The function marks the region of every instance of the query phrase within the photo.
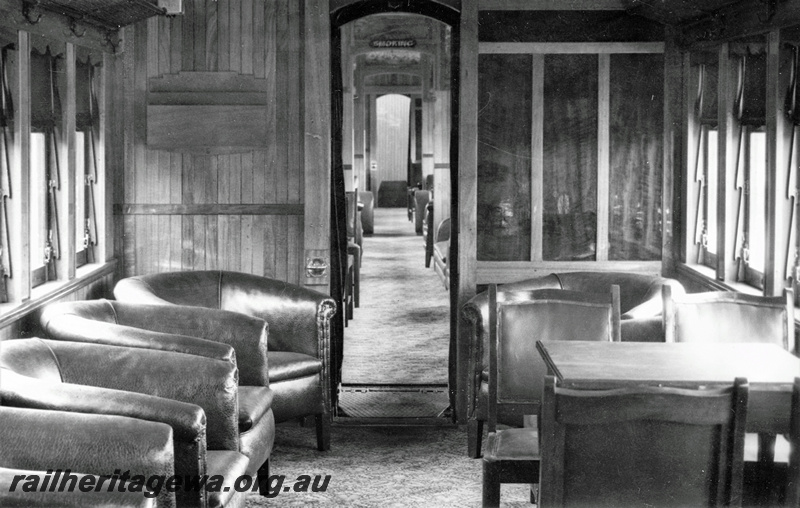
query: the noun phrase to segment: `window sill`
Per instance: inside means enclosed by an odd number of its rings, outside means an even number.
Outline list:
[[[99,279],[114,272],[116,265],[116,259],[103,263],[97,263],[85,265],[77,269],[75,278],[67,281],[55,281],[42,284],[32,290],[30,299],[23,302],[16,302],[0,304],[0,328],[4,328],[28,314]]]
[[[760,296],[763,295],[763,291],[755,287],[739,282],[730,282],[720,281],[716,279],[716,274],[714,270],[704,265],[697,265],[681,264],[678,269],[679,273],[700,284],[707,287],[712,291],[731,291]]]
[[[759,296],[763,296],[763,291],[750,285],[736,282],[725,282],[716,280],[714,270],[705,266],[681,264],[677,267],[679,275],[684,276],[694,282],[707,287],[709,291],[732,291]],[[795,327],[800,329],[800,307],[795,306],[794,314],[795,316]]]

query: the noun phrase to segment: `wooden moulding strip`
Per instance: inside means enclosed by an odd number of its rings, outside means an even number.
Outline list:
[[[186,205],[178,204],[116,204],[114,208],[114,215],[300,215],[304,215],[304,204],[190,204]]]

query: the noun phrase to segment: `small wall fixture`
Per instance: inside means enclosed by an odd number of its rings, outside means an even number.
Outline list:
[[[166,15],[181,15],[184,13],[184,9],[183,0],[158,0],[158,7],[164,9]]]

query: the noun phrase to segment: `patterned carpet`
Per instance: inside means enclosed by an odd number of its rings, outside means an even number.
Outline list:
[[[364,238],[361,278],[361,306],[354,310],[354,318],[345,329],[342,384],[402,384],[447,385],[447,375],[449,334],[449,307],[448,294],[432,268],[425,269],[423,239],[415,234],[413,223],[409,222],[404,208],[375,208],[374,235]]]
[[[326,492],[282,492],[272,500],[252,494],[248,497],[247,507],[299,507],[304,506],[341,508],[402,507],[436,508],[441,507],[478,508],[481,504],[481,460],[467,458],[465,430],[454,427],[412,427],[408,426],[376,427],[333,425],[331,447],[329,452],[316,452],[313,429],[283,424],[277,427],[276,445],[271,464],[271,475],[285,475],[284,488],[290,486],[299,475],[331,475]],[[531,508],[527,485],[503,485],[501,489],[501,506],[511,508]]]

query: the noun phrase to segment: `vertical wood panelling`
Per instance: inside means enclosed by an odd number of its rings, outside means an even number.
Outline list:
[[[205,70],[210,71],[218,71],[219,50],[218,35],[218,1],[208,1],[206,5],[206,13],[205,40],[206,44],[205,51]]]
[[[241,45],[242,37],[241,24],[242,20],[241,9],[241,4],[242,0],[229,0],[229,31],[230,37],[229,46],[230,70],[238,72],[241,72]]]
[[[185,3],[185,15],[177,18],[152,18],[126,30],[125,77],[125,173],[124,192],[115,199],[116,204],[231,205],[304,203],[304,173],[303,22],[301,5],[294,0],[199,0]],[[223,215],[129,215],[121,217],[124,252],[123,275],[162,271],[224,268],[300,282],[304,243],[303,216]],[[267,103],[267,148],[239,153],[183,153],[149,149],[145,144],[148,79],[181,72],[210,72],[231,71],[265,80]]]
[[[230,18],[229,1],[221,1],[217,7],[218,17],[218,71],[230,71],[230,43],[231,37],[230,28]]]

